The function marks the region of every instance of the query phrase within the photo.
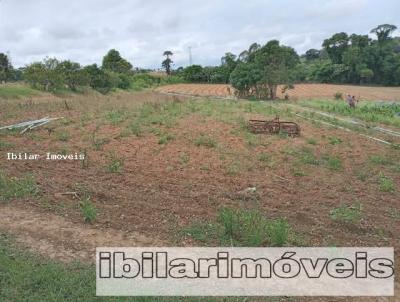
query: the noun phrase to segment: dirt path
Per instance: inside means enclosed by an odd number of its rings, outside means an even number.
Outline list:
[[[0,207],[0,231],[15,236],[16,242],[41,255],[64,262],[70,262],[76,260],[87,262],[94,260],[95,248],[102,246],[161,246],[165,245],[161,240],[154,238],[149,238],[137,233],[130,232],[128,233],[112,229],[100,229],[89,225],[73,223],[60,216],[52,214],[33,211],[19,208],[14,205],[4,205]]]

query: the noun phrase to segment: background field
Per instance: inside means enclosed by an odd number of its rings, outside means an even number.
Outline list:
[[[375,100],[400,101],[400,87],[369,87],[345,85],[321,84],[297,84],[294,89],[290,90],[285,93],[282,93],[282,85],[278,90],[278,97],[283,99],[286,93],[288,94],[291,100],[305,99],[310,98],[322,98],[333,99],[335,94],[339,92],[345,96],[348,94],[356,96],[357,99],[364,100]],[[177,84],[160,87],[156,90],[162,92],[175,93],[179,93],[200,96],[213,96],[226,97],[234,95],[234,90],[230,85],[220,84]]]

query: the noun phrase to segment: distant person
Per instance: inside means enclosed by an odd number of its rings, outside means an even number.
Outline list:
[[[356,103],[357,101],[355,97],[356,96],[352,96],[349,103],[349,106],[354,109],[356,107]]]
[[[350,107],[352,105],[350,105],[352,101],[352,98],[350,94],[348,94],[346,98],[347,103]]]

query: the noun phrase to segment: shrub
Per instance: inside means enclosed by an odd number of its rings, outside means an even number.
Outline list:
[[[343,100],[343,93],[340,92],[336,92],[334,95],[334,99],[337,100]]]

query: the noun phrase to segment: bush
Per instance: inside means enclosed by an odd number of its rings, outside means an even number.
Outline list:
[[[343,100],[343,93],[340,92],[336,92],[334,95],[334,99],[337,100]]]

